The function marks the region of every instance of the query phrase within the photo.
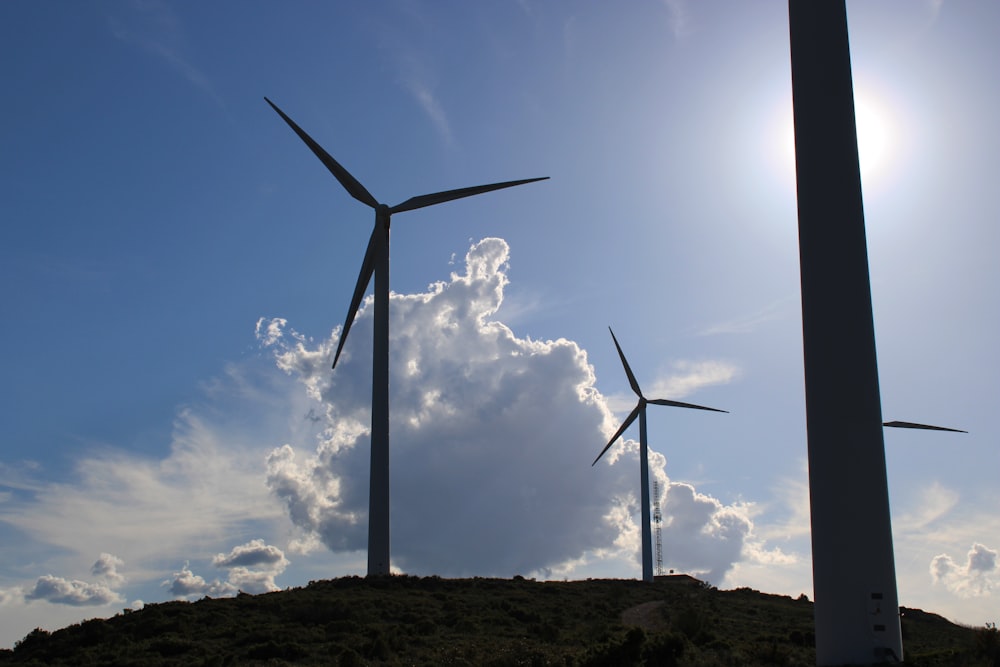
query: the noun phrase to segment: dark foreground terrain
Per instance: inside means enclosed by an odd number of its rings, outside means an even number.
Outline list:
[[[73,665],[577,665],[581,666],[676,665],[814,665],[812,603],[803,598],[770,595],[747,589],[720,591],[687,577],[674,577],[651,584],[622,580],[593,580],[572,582],[484,579],[456,580],[395,576],[369,579],[356,577],[314,582],[303,588],[261,595],[154,604],[104,620],[94,619],[50,633],[36,629],[10,650],[0,651],[0,664]],[[999,664],[997,628],[969,628],[953,624],[938,615],[906,609],[902,620],[908,666],[991,666]]]

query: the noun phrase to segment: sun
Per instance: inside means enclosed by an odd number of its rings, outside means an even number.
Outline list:
[[[887,121],[884,107],[877,102],[876,98],[857,92],[855,98],[855,113],[857,133],[860,170],[863,178],[876,175],[887,162],[888,148],[892,138],[890,134],[891,126]]]
[[[879,179],[880,175],[890,169],[893,140],[893,126],[888,108],[878,97],[862,89],[857,89],[854,100],[860,170],[865,186],[873,185]],[[791,110],[789,107],[780,122],[780,132],[783,136],[782,141],[785,166],[793,176],[795,163],[794,132]]]

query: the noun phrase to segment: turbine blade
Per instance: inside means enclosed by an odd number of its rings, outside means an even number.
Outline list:
[[[928,430],[942,431],[962,433],[968,433],[967,431],[944,427],[907,422],[899,421],[891,421],[889,422],[884,422],[882,426],[889,427],[904,428]]]
[[[357,313],[360,303],[369,284],[374,270],[374,253],[376,240],[375,235],[378,229],[377,225],[371,235],[361,268],[353,297],[347,314],[333,362],[332,368],[335,368],[350,329]]]
[[[704,410],[724,413],[728,413],[728,411],[694,404],[664,399],[650,399],[646,401],[651,404],[675,407],[687,408]]]
[[[642,392],[622,350],[611,328],[609,327],[613,340],[623,365],[632,389],[636,395],[642,398]]]
[[[469,187],[413,197],[391,208],[389,212],[394,213],[412,210],[492,191],[547,179],[550,177],[542,177],[529,179]]]
[[[641,401],[631,412],[597,457],[592,464],[592,466],[596,464],[605,453],[617,440],[622,434],[632,423],[638,416],[642,407]]]
[[[265,96],[265,101],[278,113],[329,170],[352,197],[373,208],[377,208],[378,204],[377,200],[342,166],[278,107]]]

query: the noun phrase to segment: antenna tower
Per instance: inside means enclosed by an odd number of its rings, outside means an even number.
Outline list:
[[[655,528],[655,572],[656,576],[661,576],[664,574],[662,560],[662,537],[661,533],[662,523],[662,517],[659,497],[660,499],[658,480],[653,480],[653,494],[654,498],[653,513],[653,520]]]

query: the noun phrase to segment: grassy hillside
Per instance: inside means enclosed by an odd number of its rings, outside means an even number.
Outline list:
[[[155,604],[105,620],[94,619],[51,633],[36,629],[9,651],[0,651],[0,664],[79,665],[566,665],[594,666],[663,665],[814,665],[812,602],[743,589],[722,592],[682,576],[649,584],[623,580],[593,580],[572,582],[484,579],[455,580],[398,576],[370,579],[354,577],[314,582],[303,588],[262,595]],[[904,610],[903,627],[908,666],[997,666],[998,640],[996,628],[974,629],[955,625],[938,616],[917,610]]]

